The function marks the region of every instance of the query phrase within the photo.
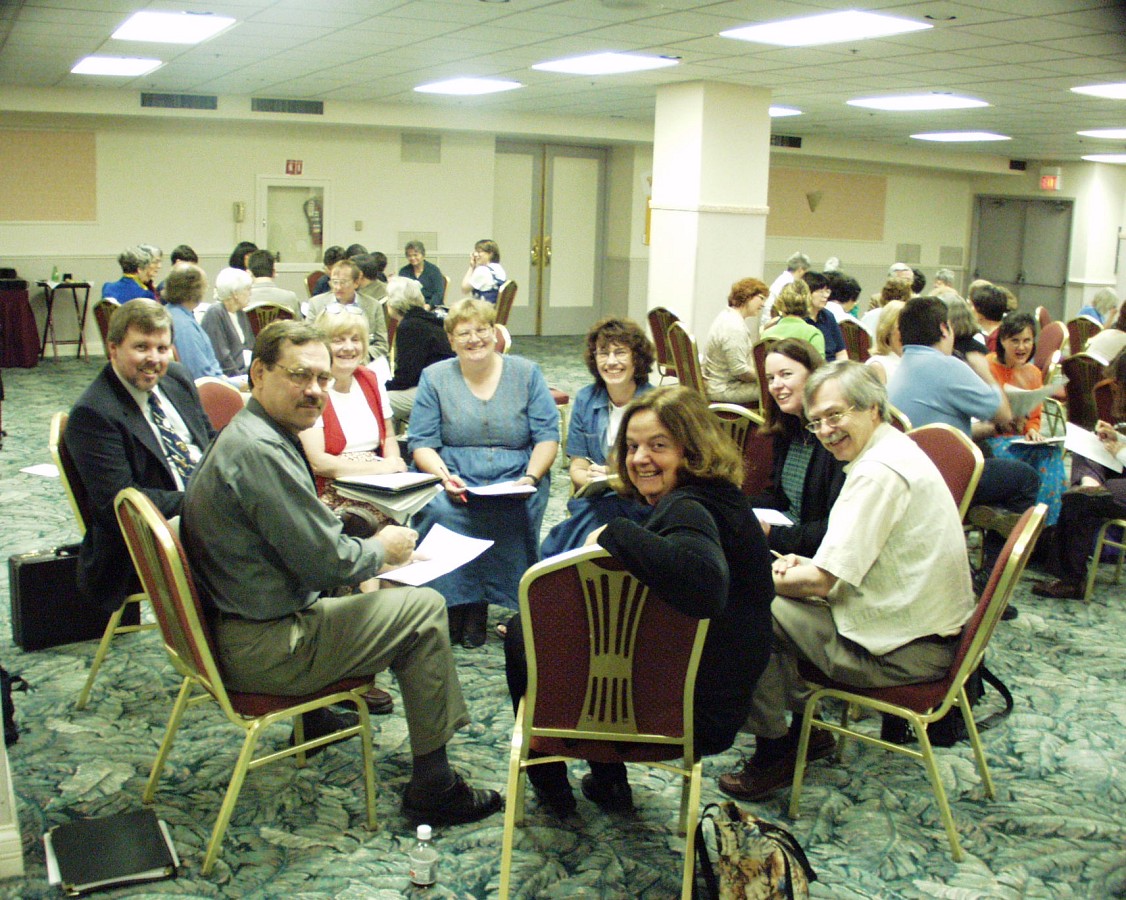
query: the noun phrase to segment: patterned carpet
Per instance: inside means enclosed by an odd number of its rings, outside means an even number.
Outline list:
[[[840,900],[859,898],[1091,898],[1126,897],[1126,701],[1126,610],[1123,587],[1110,585],[1107,566],[1092,604],[1032,598],[1025,583],[1018,591],[1019,619],[1001,625],[990,654],[990,666],[1012,686],[1017,704],[1012,717],[983,736],[999,797],[985,800],[968,745],[937,751],[967,860],[954,864],[921,765],[874,749],[851,747],[844,764],[814,763],[807,778],[801,819],[790,821],[784,812],[788,791],[752,810],[795,831],[819,875],[812,896]],[[168,822],[185,866],[177,880],[115,892],[117,896],[376,898],[408,896],[407,853],[413,836],[398,812],[398,796],[410,771],[407,736],[401,715],[376,718],[379,831],[366,833],[359,753],[352,743],[332,746],[301,771],[285,761],[249,775],[212,877],[201,877],[199,865],[241,737],[207,706],[188,712],[157,795],[156,811]],[[84,713],[72,709],[95,648],[93,641],[26,655],[11,645],[6,604],[0,604],[0,661],[32,682],[32,692],[15,696],[22,737],[9,751],[24,845],[26,878],[0,883],[0,898],[56,897],[46,880],[40,833],[64,821],[136,808],[178,684],[152,633],[116,641]],[[518,837],[514,876],[521,898],[669,898],[678,894],[682,843],[675,835],[678,791],[667,777],[638,771],[632,774],[637,813],[631,818],[610,817],[580,798],[578,820],[562,824],[530,800],[526,826]],[[7,437],[0,458],[1,548],[5,556],[71,542],[77,534],[57,480],[20,473],[20,467],[48,461],[46,443],[49,415],[69,406],[100,365],[67,359],[5,372]],[[483,650],[455,652],[473,723],[450,744],[451,758],[478,784],[503,788],[512,725],[499,642],[493,634]],[[439,882],[428,897],[485,898],[497,893],[502,816],[438,832]],[[515,350],[542,363],[550,383],[573,392],[587,381],[578,338],[518,338]],[[735,764],[749,743],[705,763],[704,801],[718,800],[714,777]],[[547,523],[561,517],[566,480],[558,466]],[[263,740],[281,745],[289,731],[279,726]],[[390,676],[380,681],[398,695]]]

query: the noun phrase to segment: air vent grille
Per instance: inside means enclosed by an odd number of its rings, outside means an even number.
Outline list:
[[[770,140],[770,145],[776,147],[782,147],[787,148],[800,149],[802,145],[802,138],[797,136],[779,135],[772,134]]]
[[[1023,160],[1009,160],[1009,169],[1016,171],[1027,171],[1027,161]]]
[[[252,111],[257,112],[280,113],[304,115],[324,115],[324,101],[301,100],[266,98],[252,98]]]
[[[153,108],[184,109],[217,110],[217,95],[201,95],[142,92],[141,97],[141,106]]]

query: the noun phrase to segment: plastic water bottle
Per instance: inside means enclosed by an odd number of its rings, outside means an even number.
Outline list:
[[[438,857],[438,853],[431,844],[431,826],[424,824],[418,826],[416,834],[417,842],[409,854],[410,868],[410,877],[412,884],[425,887],[433,885],[436,880]]]

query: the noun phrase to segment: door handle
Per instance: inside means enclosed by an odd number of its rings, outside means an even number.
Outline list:
[[[537,237],[533,242],[530,255],[531,264],[534,268],[539,265],[540,247],[539,240]]]
[[[552,257],[552,243],[550,234],[549,235],[544,236],[544,266],[546,267],[550,266]]]

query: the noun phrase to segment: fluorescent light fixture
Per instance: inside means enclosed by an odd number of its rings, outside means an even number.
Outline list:
[[[163,64],[161,60],[153,59],[104,56],[87,56],[80,60],[70,71],[74,74],[131,77],[135,77],[147,74],[157,69]]]
[[[476,96],[512,90],[522,87],[521,83],[508,80],[467,77],[461,77],[417,86],[413,89],[417,92],[461,96]]]
[[[1109,99],[1126,99],[1126,82],[1122,82],[1071,88],[1072,92],[1093,96]]]
[[[234,18],[206,13],[141,11],[134,14],[119,27],[111,36],[117,40],[159,43],[196,44],[208,39],[232,26],[236,22]]]
[[[808,46],[863,40],[929,29],[932,25],[898,17],[854,10],[847,10],[741,27],[722,31],[719,36],[758,43],[789,47]]]
[[[926,94],[888,96],[863,98],[846,101],[847,105],[858,107],[888,111],[930,111],[988,107],[990,103],[971,98],[942,93],[930,93]]]
[[[769,106],[769,114],[771,118],[777,118],[801,115],[802,111],[798,109],[784,106]]]
[[[616,52],[603,52],[534,64],[531,68],[541,71],[580,75],[604,75],[628,73],[663,68],[677,65],[679,60],[668,57]]]
[[[980,131],[969,131],[959,132],[954,131],[950,132],[920,133],[911,135],[912,139],[936,142],[971,142],[994,141],[1004,141],[1011,140],[1010,137],[990,132]]]
[[[1126,128],[1112,128],[1110,129],[1102,129],[1079,131],[1076,133],[1081,136],[1096,138],[1118,140],[1126,140]]]
[[[1097,154],[1085,155],[1081,158],[1087,161],[1116,164],[1121,164],[1126,165],[1126,153],[1112,153],[1110,154]]]

